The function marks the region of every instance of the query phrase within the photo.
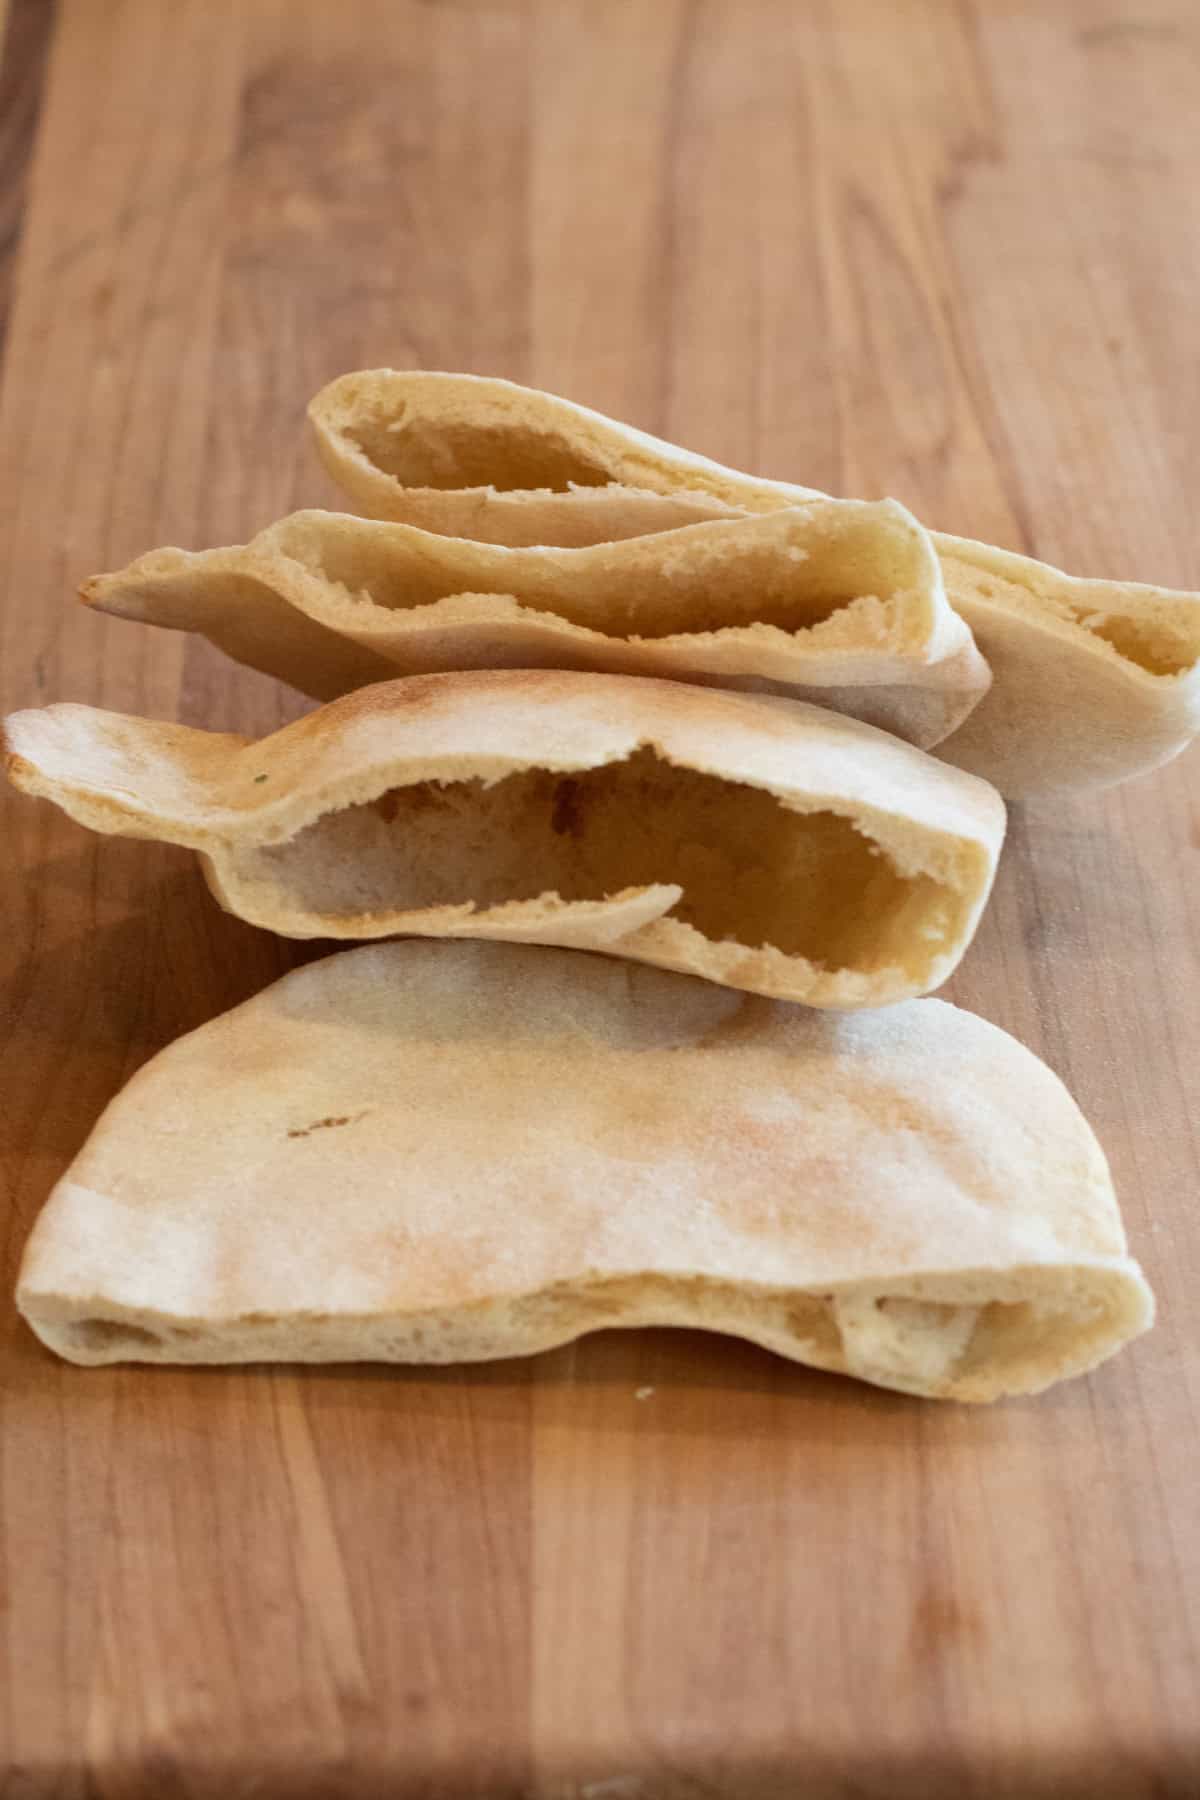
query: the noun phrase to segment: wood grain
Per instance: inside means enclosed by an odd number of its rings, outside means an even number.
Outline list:
[[[288,507],[331,499],[299,429],[305,398],[338,370],[389,362],[494,372],[552,387],[734,463],[844,492],[897,494],[932,524],[1031,550],[1079,570],[1196,586],[1199,13],[1185,0],[1128,13],[1111,0],[706,0],[57,0],[15,0],[3,83],[0,255],[10,298],[0,391],[0,677],[5,708],[67,697],[232,729],[270,730],[299,703],[197,643],[74,609],[75,581],[157,544],[238,541]],[[685,1333],[606,1334],[530,1363],[460,1371],[81,1372],[59,1366],[0,1310],[3,1793],[25,1797],[478,1796],[487,1800],[943,1800],[999,1795],[1160,1800],[1200,1793],[1200,1349],[1193,1304],[1200,1278],[1198,758],[1108,797],[1017,810],[995,900],[952,996],[1020,1035],[1071,1083],[1111,1155],[1132,1236],[1162,1302],[1157,1330],[1093,1379],[995,1410],[940,1409],[797,1371],[748,1347]],[[34,1214],[109,1096],[155,1048],[265,984],[299,953],[217,913],[183,855],[95,837],[5,791],[0,1013],[6,1293]]]

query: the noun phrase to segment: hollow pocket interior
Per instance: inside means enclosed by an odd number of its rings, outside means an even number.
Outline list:
[[[239,878],[267,882],[288,904],[308,914],[334,918],[472,904],[480,911],[551,894],[567,901],[598,901],[627,889],[674,883],[684,890],[671,915],[714,942],[773,948],[827,969],[920,971],[960,927],[964,897],[949,881],[899,865],[856,820],[832,810],[794,811],[763,790],[671,765],[646,747],[622,761],[570,775],[530,768],[488,785],[479,780],[417,782],[324,817],[285,843],[238,854]]]
[[[894,603],[919,595],[924,580],[919,539],[899,522],[872,511],[830,509],[762,533],[759,520],[688,528],[657,540],[655,551],[622,555],[617,568],[586,556],[568,565],[560,552],[478,548],[464,562],[451,545],[438,556],[374,523],[339,520],[333,528],[320,516],[302,515],[273,529],[276,549],[349,597],[397,613],[467,593],[511,596],[524,606],[609,635],[650,639],[767,625],[792,633],[813,629],[860,602],[862,631],[881,648],[900,624]]]
[[[590,457],[562,435],[515,424],[424,422],[417,418],[396,420],[363,419],[345,428],[347,436],[379,470],[407,487],[449,490],[486,486],[505,491],[548,489],[565,492],[570,486],[602,486],[611,481],[610,473],[597,458]]]
[[[1023,584],[987,566],[979,566],[944,550],[940,556],[953,600],[977,601],[1034,619],[1056,618],[1085,632],[1124,662],[1150,675],[1171,678],[1190,672],[1200,658],[1200,606],[1191,595],[1170,595],[1121,602],[1119,586],[1115,584],[1106,597],[1099,587],[1082,599],[1064,581],[1060,590]]]

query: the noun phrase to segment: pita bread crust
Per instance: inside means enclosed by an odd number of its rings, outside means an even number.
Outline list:
[[[159,1054],[116,1098],[44,1209],[26,1252],[17,1295],[22,1312],[50,1347],[78,1362],[300,1360],[452,1361],[531,1353],[604,1325],[687,1324],[736,1333],[795,1359],[915,1393],[977,1401],[1034,1390],[1093,1366],[1150,1323],[1153,1299],[1126,1246],[1103,1155],[1069,1095],[1047,1068],[994,1026],[936,1001],[848,1017],[822,1014],[572,952],[409,942],[367,947],[308,966]]]
[[[1004,830],[1004,806],[991,787],[865,725],[801,703],[629,678],[541,670],[416,677],[359,690],[258,742],[67,705],[15,714],[6,722],[10,776],[21,789],[47,797],[91,829],[178,842],[204,853],[210,885],[224,907],[251,921],[290,936],[373,937],[408,931],[437,936],[495,936],[596,948],[815,1005],[875,1006],[939,984],[969,944],[989,890]],[[676,845],[653,874],[629,878],[624,852],[605,864],[605,886],[575,899],[507,891],[493,879],[514,834],[543,826],[502,810],[514,791],[502,783],[531,771],[632,773],[648,753],[667,811],[653,817],[674,826],[677,790],[712,777],[714,814],[687,827],[700,835]],[[830,819],[837,839],[810,844],[812,857],[762,877],[787,896],[789,909],[822,912],[815,881],[831,855],[859,848],[829,930],[850,919],[856,951],[842,960],[743,941],[728,925],[713,938],[670,912],[686,889],[737,883],[750,850],[760,859]],[[432,897],[403,904],[390,871],[360,904],[326,899],[348,869],[352,894],[381,829],[358,808],[423,784],[474,783],[470,829],[438,824],[442,871],[492,820],[499,840],[479,862],[494,890],[484,902],[462,876]],[[424,855],[434,825],[404,816],[406,864]],[[764,840],[744,841],[752,796],[774,798]],[[649,829],[630,813],[627,834]],[[726,856],[714,876],[703,859]],[[359,823],[374,833],[364,849]],[[693,872],[676,878],[671,861]]]
[[[928,535],[895,503],[811,502],[800,508],[716,522],[584,549],[513,549],[441,536],[404,526],[314,510],[284,518],[245,545],[196,553],[167,548],[143,556],[123,571],[93,578],[81,591],[89,606],[140,622],[200,631],[228,654],[323,700],[396,675],[494,667],[550,667],[666,677],[822,702],[927,748],[955,729],[985,691],[991,676],[965,625],[948,607]]]
[[[1191,742],[1200,727],[1200,596],[1147,585],[1076,578],[1032,559],[962,539],[934,535],[953,601],[994,673],[993,685],[974,712],[937,750],[947,761],[992,780],[1011,797],[1030,797],[1081,788],[1102,789],[1163,766]]]
[[[559,398],[485,378],[383,370],[341,377],[316,396],[309,411],[322,458],[337,483],[368,513],[404,520],[425,507],[423,521],[439,529],[508,542],[513,531],[574,543],[663,529],[662,500],[674,493],[687,517],[694,517],[708,493],[715,518],[737,511],[760,513],[811,501],[815,491],[734,471]],[[1033,559],[949,535],[932,533],[950,605],[969,626],[994,675],[991,688],[938,753],[993,782],[1010,798],[1108,786],[1158,767],[1187,746],[1200,726],[1200,595],[1138,584],[1081,580]],[[611,484],[532,493],[475,487],[423,489],[417,484],[421,460],[444,481],[451,480],[455,445],[470,444],[472,432],[484,432],[500,468],[506,442],[559,446],[563,466]],[[378,460],[389,447],[407,463],[407,486]]]
[[[500,379],[438,372],[379,370],[348,373],[329,383],[311,402],[308,411],[319,455],[334,481],[368,516],[405,522],[458,537],[503,544],[594,545],[750,511],[775,510],[782,484],[763,483],[574,402]],[[818,491],[788,484],[789,505],[829,498]],[[399,453],[405,460],[404,480],[382,465]],[[756,507],[746,493],[761,484],[767,503]],[[525,444],[534,446],[534,456],[518,456]],[[475,467],[464,467],[464,445]]]

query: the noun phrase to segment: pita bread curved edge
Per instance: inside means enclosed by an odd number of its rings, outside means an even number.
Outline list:
[[[969,627],[993,674],[990,690],[938,749],[946,760],[990,780],[1011,799],[1110,786],[1160,767],[1191,742],[1200,728],[1200,595],[1139,584],[1078,578],[1028,557],[944,533],[932,532],[951,607]],[[795,507],[816,491],[727,468],[539,391],[477,378],[372,371],[332,384],[314,404],[314,419],[327,467],[367,510],[386,506],[390,517],[406,517],[423,495],[400,479],[442,457],[430,503],[442,529],[469,531],[501,541],[531,541],[524,533],[570,533],[570,541],[598,541],[586,532],[628,535],[662,528],[653,512],[672,491],[687,508],[708,505],[713,516]],[[506,449],[541,461],[555,492],[454,488],[456,458],[468,444],[502,468]],[[569,485],[571,467],[605,486]]]
[[[765,514],[723,519],[586,548],[495,546],[346,514],[306,511],[283,518],[244,545],[193,553],[170,548],[150,552],[119,572],[93,577],[80,592],[86,605],[125,619],[202,633],[222,651],[323,701],[395,675],[487,668],[553,667],[658,677],[813,700],[928,748],[956,729],[986,691],[991,675],[964,622],[949,608],[929,536],[897,503],[822,500]]]
[[[22,1313],[47,1345],[74,1362],[465,1361],[535,1353],[604,1326],[686,1325],[739,1335],[792,1359],[912,1394],[976,1401],[1035,1391],[1096,1366],[1152,1323],[1153,1296],[1127,1248],[1103,1152],[1065,1088],[1045,1066],[999,1029],[942,1002],[920,1001],[844,1018],[569,951],[412,941],[361,948],[309,965],[158,1054],[118,1095],[48,1201],[25,1252],[17,1296]]]
[[[995,677],[989,694],[937,749],[947,760],[991,780],[1011,799],[1107,787],[1160,768],[1189,745],[1200,730],[1200,594],[1136,583],[1076,577],[1030,558],[982,544],[938,534],[935,541],[954,608],[968,624]]]
[[[547,671],[493,671],[411,678],[356,691],[257,743],[68,705],[14,714],[6,725],[13,780],[96,829],[176,842],[202,852],[210,885],[222,905],[248,921],[293,937],[494,936],[598,948],[751,990],[836,1008],[881,1005],[940,984],[964,954],[989,893],[1004,832],[1004,805],[992,788],[869,726],[796,702],[632,678]]]
[[[330,382],[311,401],[308,414],[321,460],[336,483],[370,516],[395,519],[464,537],[511,543],[595,544],[712,518],[826,498],[815,489],[770,483],[761,503],[755,504],[753,479],[570,400],[496,378],[425,371],[377,370],[351,372]]]

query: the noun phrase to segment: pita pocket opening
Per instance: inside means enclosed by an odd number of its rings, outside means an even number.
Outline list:
[[[372,515],[504,544],[596,544],[708,520],[801,507],[824,497],[817,490],[732,469],[557,396],[497,379],[422,371],[373,370],[344,375],[327,385],[310,404],[310,418],[324,466],[355,505]],[[1200,594],[1141,583],[1076,577],[1030,557],[946,533],[929,532],[950,607],[970,631],[991,672],[991,686],[939,748],[939,755],[990,780],[1011,799],[1112,785],[1162,766],[1193,740],[1200,726]]]
[[[491,671],[418,677],[359,689],[259,742],[67,704],[13,714],[6,723],[10,778],[95,830],[183,844],[199,851],[212,892],[230,913],[286,936],[362,939],[400,934],[488,938],[592,948],[815,1006],[851,1008],[883,1004],[934,988],[949,976],[969,944],[990,889],[1004,830],[1004,805],[991,786],[860,722],[798,702],[639,678],[554,671]]]
[[[231,656],[322,701],[400,675],[482,668],[556,668],[659,677],[811,701],[867,722],[926,749],[950,735],[970,713],[990,684],[990,673],[964,622],[950,609],[929,535],[898,504],[816,500],[773,513],[694,524],[672,531],[584,548],[496,546],[437,534],[408,525],[311,510],[282,519],[244,545],[194,552],[168,548],[152,551],[119,572],[95,577],[80,591],[88,606],[125,619],[199,633]]]

